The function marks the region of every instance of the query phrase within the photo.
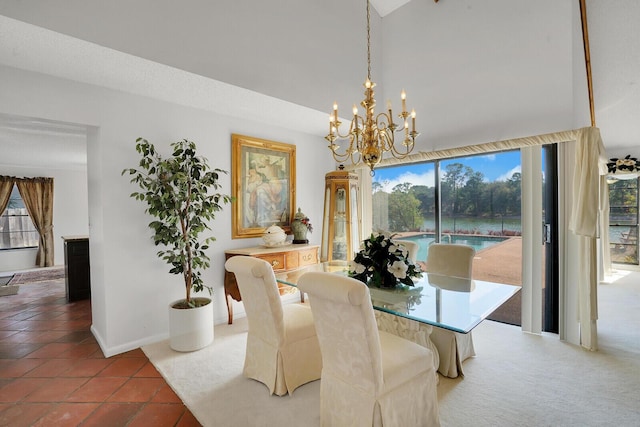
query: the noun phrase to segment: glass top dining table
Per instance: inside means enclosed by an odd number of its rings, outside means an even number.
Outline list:
[[[415,280],[414,287],[404,286],[392,289],[369,287],[373,308],[395,315],[461,333],[468,333],[494,311],[520,290],[520,286],[447,276],[424,272],[422,278]],[[347,275],[348,266],[341,264],[337,265],[325,262],[286,272],[276,274],[277,281],[282,285],[295,287],[299,278],[306,272],[317,271]]]

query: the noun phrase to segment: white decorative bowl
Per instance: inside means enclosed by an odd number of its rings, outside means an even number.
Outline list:
[[[286,240],[286,234],[284,230],[280,227],[276,225],[273,225],[267,228],[265,232],[262,236],[263,241],[266,246],[271,247],[284,245]]]

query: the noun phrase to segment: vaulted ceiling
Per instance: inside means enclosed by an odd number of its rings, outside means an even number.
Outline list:
[[[640,75],[640,31],[637,23],[640,19],[640,3],[636,0],[585,0],[592,75],[595,125],[600,128],[607,151],[613,157],[628,154],[640,156],[638,140],[640,133],[640,91],[638,87]],[[133,18],[137,12],[144,14],[145,10],[123,14],[108,2],[95,6],[102,15],[99,23],[76,22],[71,26],[57,6],[44,2],[35,4],[0,2],[0,14],[60,31],[67,25],[70,35],[85,34],[85,39],[105,46],[124,47],[134,54],[145,46],[144,40],[154,35],[131,31],[137,28]],[[266,81],[263,77],[270,72],[277,73],[279,67],[283,74],[295,69],[301,77],[306,70],[295,63],[296,58],[281,58],[274,54],[276,64],[264,60],[264,70],[254,70],[244,78],[252,84],[249,89],[279,97],[300,105],[306,105],[298,96],[305,97],[305,91],[289,92],[292,97],[287,99],[287,91],[292,80]],[[195,73],[210,60],[205,53],[158,46],[147,58],[172,65],[171,56],[178,56],[178,60],[189,58]],[[398,17],[410,0],[370,0],[377,13],[372,22],[374,29],[379,29],[381,21]],[[12,132],[21,127],[36,127],[36,134],[51,130],[50,123],[18,122],[13,118],[0,115],[0,128],[10,128]],[[154,19],[157,25],[170,27],[194,10],[184,9],[184,16],[158,14]],[[364,5],[359,1],[340,2],[342,9],[335,12],[350,15],[363,13]],[[339,69],[344,59],[337,55],[333,58],[317,58],[318,64],[310,64],[320,69],[327,61]],[[342,38],[334,38],[330,24],[326,29],[327,41],[339,47],[352,41]],[[187,29],[170,28],[178,34],[182,32],[198,37],[203,28],[191,26]],[[312,103],[313,94],[311,89],[307,95],[310,108],[330,108],[327,101]],[[341,87],[336,85],[335,93],[348,92],[350,97],[353,84],[351,79]],[[304,20],[290,23],[286,31],[302,31]],[[265,19],[277,20],[278,16],[265,5]],[[439,0],[435,12],[445,11],[446,3],[457,0]],[[248,71],[231,64],[230,70],[241,75]],[[244,22],[229,22],[229,34],[234,27],[243,26]],[[355,81],[362,81],[362,69],[354,71]],[[77,16],[89,16],[90,10],[76,10]],[[296,48],[307,49],[306,40],[300,40]],[[467,7],[482,8],[483,1],[474,2]],[[84,2],[74,1],[74,8],[82,9]],[[587,91],[586,87],[575,86],[572,91]],[[236,8],[233,1],[226,1],[225,7]],[[237,54],[237,62],[242,65],[244,55]],[[62,132],[75,134],[77,129],[63,129]],[[433,4],[433,0],[414,0],[410,3],[427,2]],[[379,50],[373,50],[374,59],[379,59]],[[360,91],[356,86],[353,98],[360,96]],[[375,35],[374,42],[381,42],[383,37]],[[211,40],[216,46],[226,40]],[[573,4],[581,0],[561,0]],[[257,28],[247,28],[242,31],[257,31]],[[0,139],[4,149],[6,139]],[[280,31],[275,24],[273,31]],[[265,4],[258,2],[256,8]],[[291,16],[299,11],[293,9]],[[133,40],[134,34],[140,40]],[[495,47],[487,46],[489,51]],[[495,0],[490,4],[495,7]]]

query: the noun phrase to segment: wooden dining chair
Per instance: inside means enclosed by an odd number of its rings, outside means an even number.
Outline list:
[[[312,313],[308,304],[282,304],[275,276],[271,265],[266,261],[258,258],[245,256],[234,256],[226,261],[225,268],[230,272],[234,273],[245,309],[249,325],[248,330],[245,360],[243,372],[246,377],[262,382],[268,387],[271,394],[282,395],[287,393],[292,394],[297,387],[320,378],[322,367],[322,361]]]
[[[298,287],[308,295],[322,352],[323,367],[320,388],[320,426],[440,426],[437,393],[437,377],[433,363],[433,353],[429,349],[390,333],[378,330],[368,287],[363,283],[355,279],[326,272],[309,272],[300,277]]]

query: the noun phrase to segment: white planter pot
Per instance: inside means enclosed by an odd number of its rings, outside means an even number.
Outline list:
[[[211,300],[207,298],[209,303],[200,307],[185,309],[177,309],[172,307],[181,300],[175,301],[169,305],[169,323],[170,347],[177,351],[185,352],[198,350],[207,346],[213,342],[214,336],[214,322],[213,305]]]

